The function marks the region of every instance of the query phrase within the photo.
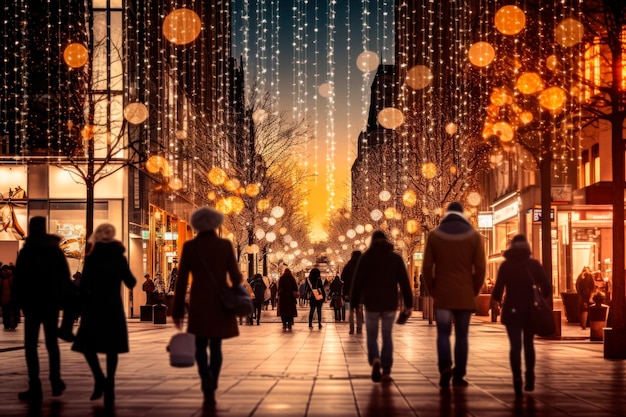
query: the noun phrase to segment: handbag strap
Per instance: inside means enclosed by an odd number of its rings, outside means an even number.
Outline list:
[[[536,289],[541,296],[543,297],[543,293],[540,286],[537,283],[533,275],[529,269],[527,265],[526,268],[526,270],[529,277],[530,277],[533,288],[537,288]]]

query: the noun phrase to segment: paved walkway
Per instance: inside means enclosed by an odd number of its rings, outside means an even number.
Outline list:
[[[174,369],[169,366],[165,349],[170,336],[175,332],[173,324],[159,325],[133,320],[129,321],[131,352],[120,356],[117,380],[115,417],[273,416],[331,416],[432,417],[570,416],[583,417],[626,416],[626,361],[604,360],[602,343],[590,342],[588,330],[584,332],[576,325],[563,324],[563,340],[537,340],[537,382],[535,391],[515,401],[508,362],[508,344],[502,324],[489,322],[486,317],[473,317],[470,331],[469,387],[441,393],[438,386],[435,346],[436,330],[417,311],[406,325],[394,327],[395,359],[391,384],[372,383],[367,363],[364,335],[349,335],[347,322],[332,323],[332,311],[324,308],[324,328],[310,331],[305,321],[306,310],[301,310],[292,333],[284,333],[273,311],[267,312],[260,326],[241,326],[241,336],[224,342],[224,364],[217,394],[217,408],[203,411],[199,381],[195,368]],[[51,398],[49,384],[44,384],[44,400],[41,408],[29,410],[27,405],[17,400],[17,393],[27,388],[21,325],[16,332],[0,332],[0,416],[88,417],[105,415],[101,401],[88,401],[93,385],[89,370],[81,355],[70,350],[70,344],[61,341],[63,377],[68,387],[62,397]],[[45,348],[41,343],[42,381],[48,380]]]

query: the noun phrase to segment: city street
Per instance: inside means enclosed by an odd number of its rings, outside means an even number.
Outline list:
[[[394,326],[395,358],[391,384],[372,383],[366,357],[365,335],[348,335],[348,322],[332,322],[332,311],[325,304],[323,328],[310,330],[307,325],[308,308],[301,308],[293,332],[284,332],[274,310],[263,311],[261,326],[240,325],[241,336],[223,342],[224,360],[215,409],[203,409],[199,380],[195,368],[173,368],[169,366],[166,346],[175,329],[169,317],[166,326],[129,319],[131,352],[120,356],[117,379],[115,417],[259,416],[386,416],[418,416],[422,417],[449,416],[499,417],[506,416],[570,416],[583,417],[626,416],[626,361],[603,360],[603,344],[589,341],[589,330],[584,331],[577,325],[564,323],[561,340],[537,340],[536,390],[515,401],[508,361],[508,344],[504,328],[500,323],[491,323],[487,317],[473,317],[470,332],[470,353],[467,378],[470,387],[439,392],[435,345],[436,330],[417,310],[405,326]],[[83,357],[69,349],[71,344],[61,341],[62,374],[68,388],[61,397],[52,398],[48,381],[46,348],[40,343],[44,400],[41,409],[28,410],[28,405],[17,400],[17,393],[28,388],[22,338],[23,325],[19,325],[17,332],[0,332],[0,416],[88,417],[105,415],[101,400],[88,401],[94,384]]]

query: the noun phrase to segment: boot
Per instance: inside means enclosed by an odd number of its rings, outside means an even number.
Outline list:
[[[90,398],[91,401],[96,400],[102,397],[103,396],[106,383],[106,380],[103,375],[101,378],[96,378],[94,385],[94,389],[92,394]]]
[[[516,398],[522,398],[523,395],[522,390],[522,379],[521,377],[517,377],[513,379],[513,383],[515,395]]]
[[[60,396],[66,388],[66,385],[63,380],[60,379],[56,381],[51,381],[52,392],[52,396]]]
[[[39,381],[35,382],[29,383],[29,390],[18,393],[18,400],[25,401],[31,404],[39,404],[42,402],[43,394],[41,386],[41,383]]]
[[[524,388],[524,390],[530,392],[534,390],[535,378],[534,372],[532,371],[527,371],[526,374],[526,380]]]
[[[107,378],[105,383],[104,392],[104,404],[105,408],[110,409],[114,408],[115,399],[114,384],[114,380],[111,378]]]

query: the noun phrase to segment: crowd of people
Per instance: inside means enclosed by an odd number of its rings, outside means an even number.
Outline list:
[[[223,361],[222,340],[240,335],[237,317],[221,307],[220,294],[229,286],[246,286],[254,303],[254,311],[247,319],[247,324],[261,325],[261,315],[271,307],[281,319],[284,332],[291,332],[300,307],[309,306],[308,325],[322,330],[322,306],[328,301],[336,322],[348,320],[350,334],[361,334],[365,324],[367,356],[373,382],[390,382],[393,364],[393,327],[406,321],[413,312],[413,293],[405,263],[383,230],[372,232],[369,248],[363,252],[355,251],[339,275],[324,280],[320,268],[313,268],[299,282],[286,264],[277,281],[257,274],[246,280],[242,276],[230,241],[219,236],[217,232],[223,221],[223,214],[209,207],[202,207],[191,214],[190,223],[197,235],[184,243],[173,291],[172,319],[178,329],[183,330],[184,318],[188,317],[185,331],[195,336],[195,357],[205,405],[213,407]],[[115,378],[119,354],[129,351],[128,333],[120,289],[123,285],[132,290],[137,282],[129,268],[123,244],[115,238],[115,229],[110,223],[100,224],[88,239],[88,249],[82,272],[72,278],[57,236],[47,234],[44,217],[32,217],[28,235],[14,265],[0,265],[3,323],[6,330],[14,330],[20,322],[20,309],[24,319],[24,340],[29,389],[18,394],[20,400],[39,404],[43,395],[37,346],[40,329],[43,325],[53,397],[61,395],[66,387],[61,375],[58,338],[72,343],[72,350],[82,354],[93,375],[94,385],[91,401],[104,397],[104,407],[113,407],[115,400]],[[437,331],[436,349],[441,389],[467,386],[468,339],[470,318],[477,308],[476,298],[485,284],[486,259],[482,237],[464,215],[461,203],[453,202],[447,208],[438,227],[429,233],[425,245],[421,281],[425,294],[432,298]],[[551,284],[538,261],[532,258],[530,244],[523,235],[516,235],[512,240],[490,291],[500,310],[510,344],[510,360],[515,396],[534,389],[535,352],[529,312],[533,297],[534,282],[551,298]],[[146,274],[142,289],[148,295],[154,293],[159,285]],[[100,365],[99,353],[105,355],[105,369]],[[72,328],[76,319],[81,319],[75,335]],[[522,379],[522,347],[526,379]],[[453,348],[450,339],[453,328],[455,333]],[[585,280],[580,278],[580,294]],[[61,327],[58,318],[62,309]]]

